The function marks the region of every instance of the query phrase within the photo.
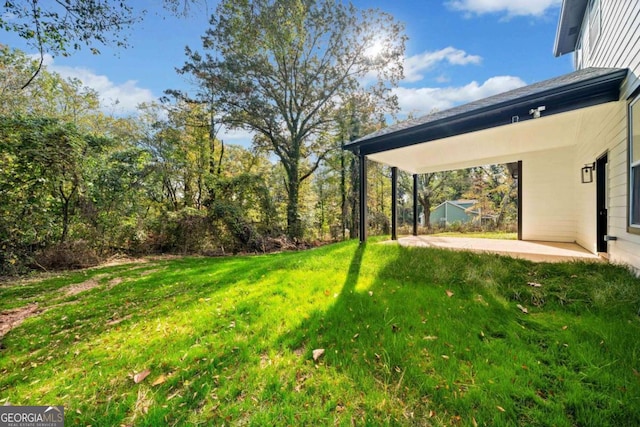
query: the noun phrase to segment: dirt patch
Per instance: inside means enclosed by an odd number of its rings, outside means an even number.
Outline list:
[[[118,277],[110,280],[107,284],[107,288],[108,290],[118,285],[124,281],[125,280],[119,277]]]
[[[117,266],[127,264],[136,264],[145,263],[149,262],[148,259],[142,258],[135,258],[124,255],[117,255],[111,257],[96,267],[92,267],[93,269],[107,267]]]
[[[61,289],[64,293],[64,297],[72,296],[92,289],[100,285],[96,276],[84,282],[70,285]]]
[[[0,338],[4,337],[10,330],[20,325],[27,318],[34,316],[40,312],[37,302],[23,307],[7,310],[0,313]]]
[[[30,277],[0,277],[0,288],[6,288],[31,284],[43,281],[44,280],[56,278],[61,277],[61,274],[58,272],[49,272],[47,273],[38,273]]]

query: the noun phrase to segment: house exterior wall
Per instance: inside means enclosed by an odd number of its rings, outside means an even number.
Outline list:
[[[576,68],[601,67],[630,68],[630,74],[621,89],[620,101],[617,109],[601,119],[598,132],[580,135],[580,142],[576,149],[575,170],[594,161],[604,153],[608,153],[607,187],[608,225],[607,235],[617,237],[616,241],[607,242],[610,262],[630,265],[640,272],[640,235],[628,233],[627,229],[629,205],[628,126],[628,103],[632,95],[640,85],[640,0],[590,0],[585,13],[574,56]],[[596,186],[595,182],[578,186],[575,197],[578,206],[577,219],[576,242],[592,252],[596,252]],[[598,17],[592,3],[599,3],[600,31],[595,21]]]
[[[582,144],[578,144],[575,167],[577,171],[583,164],[591,162],[605,153],[608,153],[607,178],[608,236],[614,236],[618,239],[607,243],[610,262],[631,265],[640,271],[640,235],[627,233],[628,190],[627,186],[628,166],[628,141],[627,104],[626,100],[621,100],[617,105],[617,110],[601,118],[600,132],[581,135]],[[596,188],[594,183],[580,185],[576,194],[578,198],[581,209],[578,213],[579,224],[576,242],[595,253],[596,227]]]
[[[576,68],[598,67],[629,68],[632,72],[623,87],[621,98],[625,99],[639,86],[640,64],[640,0],[591,0],[586,10],[574,56]],[[600,22],[598,31],[596,22],[597,16],[597,10],[590,6],[593,3],[599,3]]]
[[[617,102],[617,108],[610,110],[608,114],[599,118],[598,132],[583,132],[579,134],[580,143],[576,149],[576,159],[573,170],[578,171],[586,164],[590,164],[603,155],[608,154],[607,174],[608,178],[606,191],[610,223],[613,215],[619,214],[626,209],[626,183],[626,162],[620,158],[625,156],[626,134],[626,102]],[[576,203],[579,208],[576,213],[577,223],[576,242],[592,252],[597,252],[596,219],[596,182],[595,177],[593,182],[578,185],[576,189]],[[613,227],[611,223],[607,234],[613,235]],[[624,185],[612,186],[612,182],[618,182]],[[626,213],[622,224],[626,221]]]
[[[532,240],[566,242],[572,242],[576,240],[576,232],[577,226],[575,196],[576,187],[580,179],[579,170],[575,170],[572,166],[575,158],[575,145],[546,151],[525,153],[522,157],[523,167],[522,173],[523,191],[521,195],[522,211],[522,240]]]

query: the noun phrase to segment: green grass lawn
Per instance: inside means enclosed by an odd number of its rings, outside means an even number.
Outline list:
[[[37,303],[40,312],[9,332],[0,343],[0,404],[31,405],[64,405],[67,425],[117,426],[204,425],[556,425],[640,425],[640,281],[622,267],[587,263],[541,264],[497,256],[369,243],[365,246],[347,242],[302,252],[231,258],[181,258],[95,269],[0,286],[0,312]],[[325,349],[325,354],[314,363],[313,349]]]

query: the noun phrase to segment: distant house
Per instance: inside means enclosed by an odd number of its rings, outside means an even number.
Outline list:
[[[563,0],[554,48],[555,57],[572,53],[576,71],[571,73],[419,118],[397,123],[345,145],[360,157],[360,214],[361,218],[367,217],[367,159],[392,166],[392,190],[396,188],[398,168],[413,174],[415,217],[417,221],[417,178],[419,174],[491,164],[510,164],[518,184],[518,238],[522,240],[540,240],[577,243],[591,252],[604,254],[613,262],[627,264],[640,270],[640,0]],[[360,221],[360,239],[366,240],[366,221]],[[392,236],[396,236],[396,225],[392,216]],[[392,196],[394,208],[398,197]]]
[[[478,218],[480,214],[477,210],[472,210],[473,206],[477,204],[477,200],[448,200],[431,209],[429,216],[430,224],[433,226],[444,226],[456,223],[467,223],[472,222]],[[421,213],[419,217],[419,223],[421,226],[425,226],[424,213]]]

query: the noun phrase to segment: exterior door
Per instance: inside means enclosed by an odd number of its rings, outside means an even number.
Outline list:
[[[607,252],[607,242],[606,238],[608,225],[608,211],[607,178],[607,168],[608,156],[606,154],[596,160],[597,212],[597,251],[605,253]]]

